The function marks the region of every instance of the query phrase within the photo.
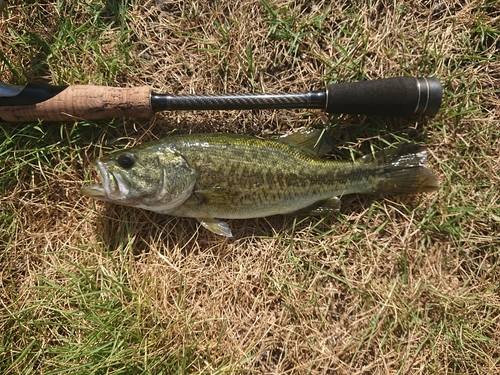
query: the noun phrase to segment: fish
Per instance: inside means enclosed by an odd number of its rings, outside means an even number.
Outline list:
[[[435,191],[438,187],[438,180],[432,171],[425,166],[427,155],[426,147],[413,143],[402,143],[350,160],[335,160],[323,157],[332,150],[332,139],[322,130],[316,129],[282,136],[262,138],[245,135],[220,133],[177,135],[145,143],[136,147],[113,152],[106,156],[95,159],[92,163],[100,183],[82,186],[81,191],[83,195],[96,199],[170,215],[195,218],[208,230],[220,236],[232,237],[232,233],[227,223],[222,220],[255,218],[281,214],[299,214],[324,215],[340,209],[340,197],[349,194],[412,194]]]

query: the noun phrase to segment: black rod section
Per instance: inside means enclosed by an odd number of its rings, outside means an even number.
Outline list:
[[[55,96],[66,89],[69,86],[56,86],[40,82],[32,82],[21,88],[19,86],[0,84],[0,107],[5,106],[16,106],[29,105],[39,103],[49,99]],[[18,93],[15,95],[9,95],[9,86],[10,86],[10,93],[17,89]]]
[[[442,97],[442,89],[439,80],[433,77],[424,77],[420,78],[407,76],[357,82],[329,84],[324,91],[314,91],[303,93],[243,94],[205,95],[170,95],[151,93],[151,105],[153,112],[168,110],[224,110],[301,108],[314,109],[322,109],[329,113],[393,116],[409,116],[417,114],[432,116],[436,114],[440,108]]]
[[[331,113],[359,114],[370,115],[397,116],[408,116],[418,114],[431,116],[436,114],[441,106],[442,96],[442,88],[439,80],[434,77],[415,77],[405,76],[375,80],[333,84],[327,85],[328,100],[327,98],[326,112]]]
[[[153,112],[157,112],[167,110],[235,110],[300,108],[321,109],[325,109],[326,105],[326,91],[314,91],[316,92],[296,93],[245,94],[209,95],[169,95],[152,93],[151,98],[151,104]]]

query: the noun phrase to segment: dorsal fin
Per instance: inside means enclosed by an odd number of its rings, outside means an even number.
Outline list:
[[[333,141],[329,134],[326,133],[326,130],[314,129],[306,131],[279,136],[275,140],[295,148],[303,154],[313,157],[320,157],[331,151],[333,147]]]

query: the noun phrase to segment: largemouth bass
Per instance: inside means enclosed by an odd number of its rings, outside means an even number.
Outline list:
[[[231,231],[226,223],[217,219],[238,219],[262,217],[279,214],[308,213],[323,214],[339,208],[339,197],[348,194],[358,193],[369,194],[412,194],[437,190],[437,177],[424,166],[426,159],[426,147],[408,143],[369,154],[354,161],[335,161],[319,158],[332,148],[322,131],[317,130],[273,139],[261,139],[245,135],[223,134],[184,135],[174,136],[121,151],[96,159],[93,164],[98,173],[101,183],[82,187],[81,191],[86,196],[123,205],[131,206],[171,215],[197,218],[204,227],[219,235],[231,237]]]

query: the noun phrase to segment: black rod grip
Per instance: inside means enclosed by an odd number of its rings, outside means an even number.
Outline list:
[[[409,116],[417,114],[431,116],[436,114],[440,107],[442,99],[442,89],[439,80],[434,77],[411,77],[396,77],[376,80],[331,84],[327,86],[327,97],[326,112],[331,113],[357,114],[389,116]]]

